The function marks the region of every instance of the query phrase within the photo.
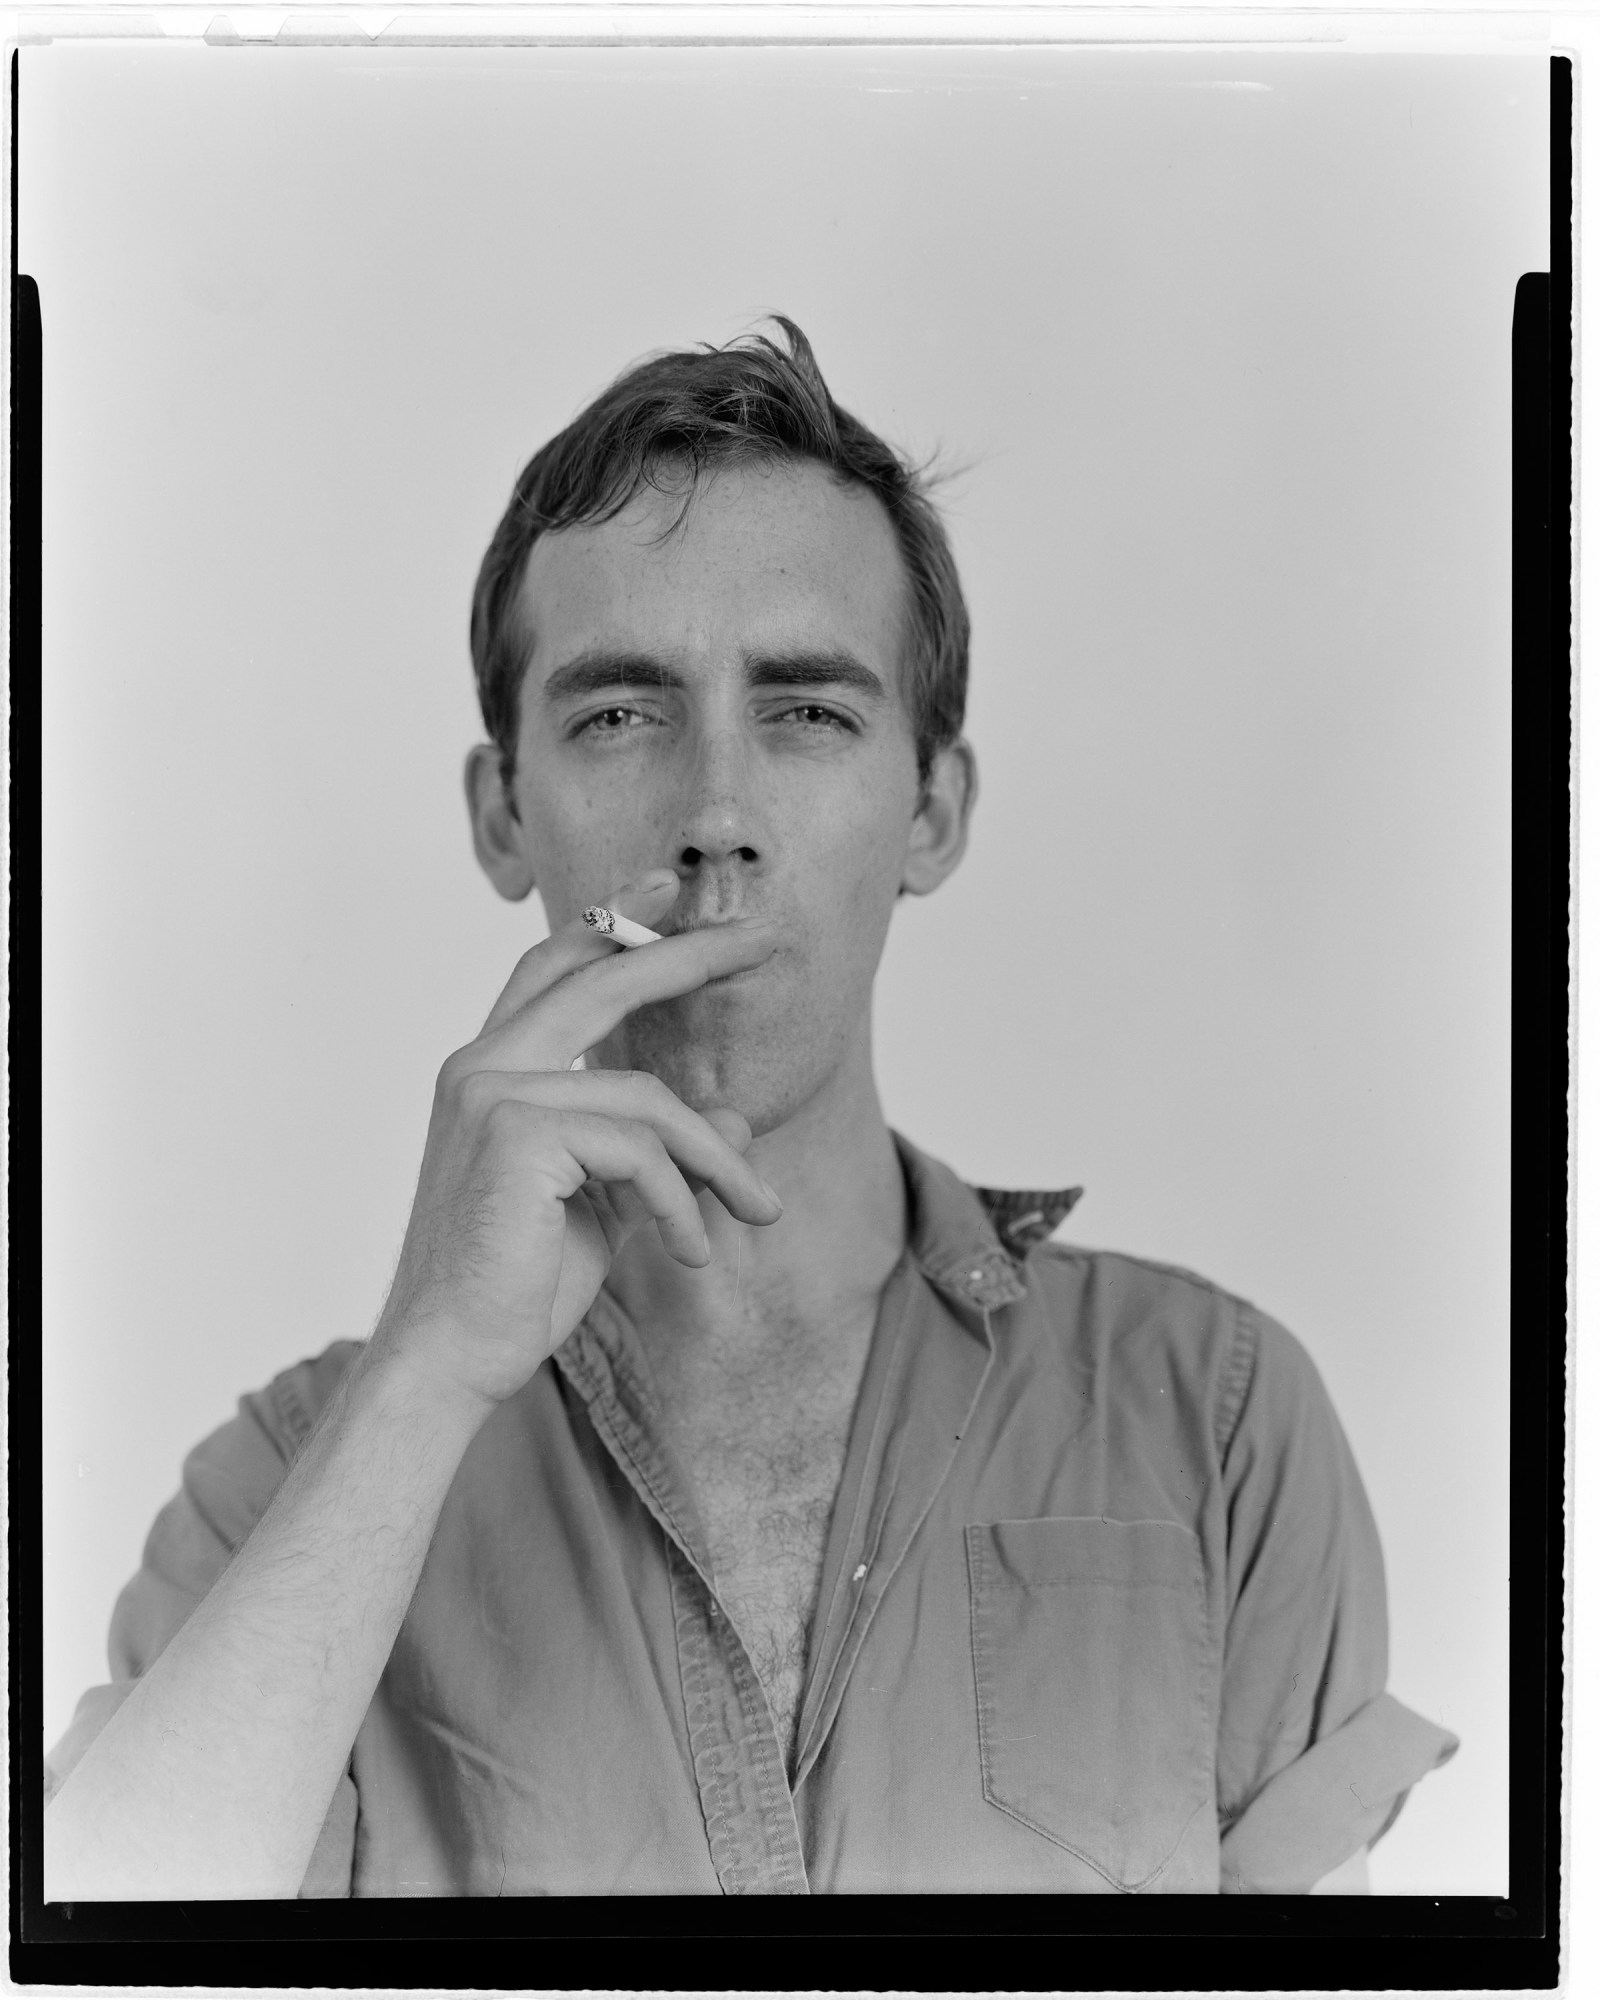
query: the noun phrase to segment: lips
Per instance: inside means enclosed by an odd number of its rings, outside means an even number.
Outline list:
[[[663,935],[677,935],[715,928],[723,928],[755,917],[756,913],[745,911],[726,916],[699,918],[691,918],[686,921],[674,921],[669,917],[660,926]]]

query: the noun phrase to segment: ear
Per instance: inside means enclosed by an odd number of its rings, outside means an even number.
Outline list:
[[[938,887],[956,867],[965,852],[971,815],[977,797],[978,783],[976,760],[970,744],[962,738],[935,757],[911,831],[902,881],[903,892],[924,896]]]
[[[475,853],[482,868],[499,893],[508,900],[520,901],[535,887],[535,877],[527,855],[524,829],[501,774],[500,753],[496,745],[482,744],[470,751],[465,767],[464,780]]]

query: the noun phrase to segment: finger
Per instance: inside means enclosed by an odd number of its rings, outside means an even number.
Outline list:
[[[704,1268],[711,1260],[709,1243],[695,1198],[658,1136],[649,1126],[640,1122],[578,1112],[556,1114],[552,1135],[582,1170],[582,1178],[601,1182],[608,1188],[626,1188],[655,1220],[664,1249],[678,1261],[692,1268]]]
[[[742,1115],[732,1107],[711,1106],[701,1114],[742,1157],[752,1142],[753,1136],[751,1128]],[[706,1184],[690,1172],[685,1175],[692,1189],[698,1194]],[[774,1197],[781,1215],[781,1198],[763,1178],[762,1185]]]
[[[561,927],[522,955],[484,1024],[483,1034],[491,1032],[562,978],[583,965],[617,955],[617,944],[589,928],[580,918]],[[651,871],[610,892],[607,906],[653,929],[671,907],[679,891],[679,877],[666,868]]]
[[[776,929],[768,920],[748,918],[677,934],[632,951],[612,951],[606,958],[580,965],[542,994],[536,1006],[526,1006],[486,1037],[486,1053],[498,1068],[565,1069],[581,1054],[604,1039],[621,1020],[641,1006],[681,996],[720,978],[756,967],[770,957],[778,942]]]
[[[731,1106],[710,1106],[700,1113],[719,1133],[736,1152],[743,1156],[753,1141],[753,1132],[749,1123],[739,1111]]]
[[[694,1190],[708,1186],[729,1212],[745,1222],[762,1226],[774,1222],[782,1212],[782,1202],[715,1122],[684,1104],[660,1079],[650,1074],[600,1070],[579,1072],[558,1069],[539,1072],[479,1071],[463,1086],[470,1112],[481,1117],[499,1100],[542,1106],[556,1114],[578,1113],[644,1125],[652,1130]],[[720,1106],[716,1115],[748,1145],[750,1129],[738,1112]]]

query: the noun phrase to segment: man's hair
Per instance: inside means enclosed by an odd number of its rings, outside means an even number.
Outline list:
[[[473,594],[470,639],[481,710],[508,785],[513,778],[527,641],[516,612],[529,552],[543,532],[612,519],[644,488],[683,490],[686,512],[699,479],[729,465],[779,461],[820,464],[842,484],[861,486],[878,497],[894,530],[909,585],[902,685],[912,719],[920,781],[926,783],[935,754],[956,740],[964,720],[970,621],[946,532],[928,494],[929,477],[834,402],[803,331],[783,315],[773,316],[788,345],[754,334],[722,346],[663,353],[629,369],[527,463],[486,552]]]

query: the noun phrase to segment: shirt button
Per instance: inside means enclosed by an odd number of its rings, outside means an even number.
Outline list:
[[[858,1565],[853,1574],[852,1581],[858,1583],[864,1579],[867,1574],[867,1565],[863,1563]]]
[[[975,1282],[980,1282],[984,1274],[981,1269],[974,1269],[969,1274],[970,1279]]]

